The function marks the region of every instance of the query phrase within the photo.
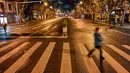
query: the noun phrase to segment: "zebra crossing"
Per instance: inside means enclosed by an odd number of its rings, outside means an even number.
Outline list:
[[[45,52],[45,54],[44,52],[36,65],[32,71],[32,73],[43,73],[48,61],[52,51],[55,44],[54,42],[51,42],[47,48]]]
[[[32,48],[31,46],[31,50],[30,48],[27,53],[26,53],[20,58],[10,67],[9,66],[8,70],[5,71],[5,73],[10,73],[8,72],[14,73],[24,64],[22,63],[26,63],[25,62],[31,55],[41,44],[43,42],[40,42],[36,43]]]
[[[100,71],[96,65],[93,59],[91,57],[90,59],[87,57],[83,57],[84,60],[86,65],[87,65],[88,72],[91,73],[100,73]],[[82,43],[79,43],[78,45],[80,50],[82,54],[83,55],[87,55],[88,53],[88,52],[85,47]]]
[[[71,60],[70,56],[69,52],[70,54],[70,48],[69,43],[64,43],[63,46],[63,51],[61,51],[65,53],[62,53],[62,57],[61,68],[60,73],[72,73],[71,62],[70,58]]]
[[[2,71],[2,73],[16,73],[25,63],[32,55],[43,43],[44,42],[37,42],[33,45],[20,57],[10,66],[5,70],[2,70],[0,68],[0,72]],[[7,50],[7,49],[11,49],[12,46],[16,46],[16,48],[12,47],[15,49],[9,50],[10,51],[3,54],[5,55],[0,56],[0,65],[2,65],[2,63],[6,61],[11,57],[16,54],[21,50],[23,49],[30,44],[32,43],[30,42],[11,42],[6,45],[2,46],[1,45],[6,44],[6,42],[0,42],[0,48],[0,53]],[[45,50],[40,57],[36,64],[34,68],[33,67],[31,73],[44,73],[45,70],[48,63],[49,59],[51,56],[52,52],[54,49],[57,42],[49,42],[49,43],[45,49]],[[62,52],[61,60],[60,73],[73,73],[72,69],[72,65],[74,64],[70,64],[74,61],[71,61],[71,51],[70,53],[71,49],[70,46],[71,46],[69,42],[63,42],[63,47],[61,52]],[[87,70],[88,71],[83,73],[101,73],[98,66],[97,65],[94,59],[92,58],[88,58],[87,56],[88,52],[87,48],[86,48],[84,43],[77,43],[79,51],[80,52],[83,59],[84,60],[80,62],[84,62],[84,64]],[[112,56],[111,55],[110,53],[105,50],[103,50],[103,56],[105,57],[105,61],[118,73],[129,73],[130,71],[130,70],[127,69],[119,62]],[[119,55],[121,56],[129,62],[130,60],[130,55],[121,50],[117,47],[113,45],[107,44],[106,45],[106,46],[115,52]],[[129,51],[130,51],[130,46],[128,45],[120,45],[124,48]],[[24,68],[23,69],[24,71]]]

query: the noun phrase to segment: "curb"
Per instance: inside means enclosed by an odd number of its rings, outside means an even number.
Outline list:
[[[41,21],[39,20],[31,20],[33,21],[28,21],[20,24],[12,23],[13,24],[8,24],[8,26],[22,25],[32,23],[36,21]]]

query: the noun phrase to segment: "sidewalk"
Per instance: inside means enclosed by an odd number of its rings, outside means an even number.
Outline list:
[[[130,23],[125,23],[124,26],[121,27],[125,28],[130,29]]]
[[[38,20],[31,20],[33,21],[29,21],[21,24],[11,23],[6,25],[9,27],[6,28],[8,28],[7,32],[12,29],[16,27],[16,28],[20,26],[23,26],[27,24],[27,25],[33,23],[37,21],[40,21]],[[4,31],[2,25],[0,25],[0,34],[3,33],[4,33]]]
[[[122,26],[119,25],[114,28],[112,28],[112,30],[119,31],[124,34],[130,34],[130,23],[126,23]],[[104,30],[106,30],[110,29],[109,24],[102,24],[98,22],[94,22],[90,20],[86,20],[84,21],[90,22],[93,26],[98,27],[104,28],[102,29]]]
[[[90,20],[87,20],[92,23],[96,26],[101,26],[108,27],[110,25],[107,23],[95,22],[97,21],[94,22]],[[117,28],[121,28],[130,29],[130,23],[126,23],[122,26],[121,27],[119,23],[116,27]]]
[[[32,23],[36,21],[41,21],[39,20],[30,20],[32,21],[28,21],[23,23],[18,24],[14,23],[9,23],[8,26],[12,26],[21,25]]]

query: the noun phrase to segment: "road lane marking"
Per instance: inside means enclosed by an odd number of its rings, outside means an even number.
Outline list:
[[[6,44],[7,43],[14,42],[11,40],[7,41],[0,41],[0,45]]]
[[[13,28],[8,32],[11,32],[21,29],[21,27],[17,27],[19,28]]]
[[[0,44],[0,45],[8,43],[6,42],[8,41],[3,41],[5,42],[1,41]]]
[[[83,27],[85,26],[83,26],[84,22],[80,20],[79,19],[78,21],[80,21],[80,22],[76,22],[78,23],[76,24],[75,25],[79,28],[81,28],[81,26],[78,25],[81,25],[80,23],[81,22],[82,22],[82,28]],[[95,32],[91,29],[87,28],[90,32]],[[75,20],[74,19],[75,23],[77,20]]]
[[[20,58],[11,66],[3,73],[15,73],[23,64],[24,66],[24,64],[27,60],[33,53],[42,43],[43,42],[39,42],[37,43],[32,47]]]
[[[13,31],[13,29],[10,31],[8,32],[13,32],[17,33],[16,30],[21,31],[31,28],[34,28],[40,25],[38,23],[37,25],[33,25],[28,27],[27,26],[23,26],[27,28],[20,28],[22,27],[15,28]],[[48,20],[48,23],[50,23],[54,21],[58,20],[60,19],[56,19],[54,20]],[[23,30],[18,30],[18,29],[22,29]],[[46,22],[43,23],[46,24]]]
[[[64,43],[63,46],[62,56],[61,67],[60,73],[72,73],[71,61],[70,54],[70,47],[69,43]]]
[[[55,42],[50,42],[44,53],[43,53],[41,57],[34,68],[33,69],[31,73],[43,73],[47,64],[53,50],[55,45]]]
[[[51,23],[52,24],[46,23],[48,24],[41,25],[37,27],[32,28],[33,30],[41,28],[46,28],[44,27],[51,26],[53,24]]]
[[[35,27],[39,24],[36,25],[33,25],[29,27],[25,26],[24,27],[24,28],[19,27],[15,28],[10,31],[9,30],[9,34],[11,32],[16,32],[16,30],[20,31],[24,30]],[[23,30],[18,30],[18,29],[22,29]],[[26,27],[26,28],[25,29],[25,27]]]
[[[26,42],[24,43],[13,50],[1,57],[0,58],[0,63],[1,63],[16,53],[24,47],[30,43],[28,42]]]
[[[112,57],[106,52],[103,50],[103,56],[105,56],[105,60],[115,69],[117,73],[130,73],[122,66]]]
[[[7,49],[12,46],[14,46],[18,44],[18,42],[13,42],[5,46],[0,48],[0,52],[1,52]]]
[[[126,45],[122,45],[123,47],[129,50],[130,50],[130,46]]]
[[[130,36],[130,34],[124,33],[120,31],[114,30],[114,32],[120,33],[124,35]]]
[[[100,71],[97,66],[93,59],[92,58],[88,58],[87,56],[88,52],[84,45],[85,44],[79,43],[78,45],[83,57],[85,63],[88,71],[90,73],[100,73]],[[85,57],[85,55],[86,55],[86,56]]]
[[[130,56],[118,48],[112,45],[107,45],[107,46],[122,56],[129,61],[130,61]]]
[[[51,27],[49,26],[46,27],[36,31],[33,33],[28,36],[31,36],[35,34],[38,33],[45,31],[46,31]]]
[[[5,38],[13,38],[24,39],[35,38],[33,39],[40,38],[68,38],[67,34],[66,36],[19,36],[21,37],[15,36],[8,36]],[[2,38],[1,36],[0,38]]]

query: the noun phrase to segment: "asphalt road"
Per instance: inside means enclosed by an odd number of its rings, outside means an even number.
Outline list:
[[[0,72],[3,73],[100,73],[100,65],[101,65],[99,57],[99,52],[97,49],[95,52],[92,56],[92,58],[88,58],[87,55],[90,50],[93,49],[93,42],[94,44],[93,35],[96,25],[86,20],[74,19],[68,19],[68,24],[67,28],[68,34],[69,35],[63,36],[62,29],[62,24],[61,26],[62,21],[60,17],[56,19],[52,19],[44,21],[39,21],[25,25],[9,27],[8,32],[8,36],[4,36],[3,30],[1,30],[0,34]],[[109,29],[106,31],[104,27],[100,26],[98,26],[102,28],[102,35],[104,39],[103,51],[103,55],[105,58],[102,63],[103,65],[102,70],[103,68],[104,73],[129,73],[130,71],[130,38],[129,40],[130,34],[128,33],[124,33],[124,32],[113,29]]]

